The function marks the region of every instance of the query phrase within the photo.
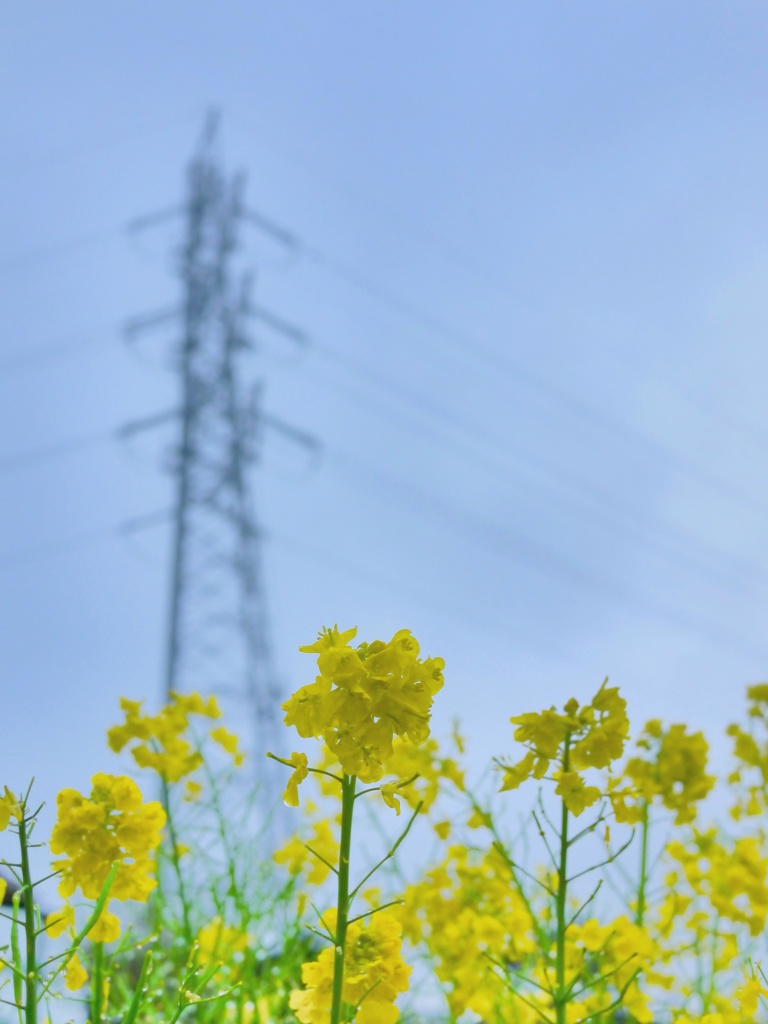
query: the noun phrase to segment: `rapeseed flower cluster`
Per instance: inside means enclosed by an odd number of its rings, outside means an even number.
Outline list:
[[[400,923],[394,915],[383,911],[373,915],[367,923],[360,921],[350,922],[347,928],[344,955],[344,974],[342,1000],[355,1009],[354,1018],[356,1024],[394,1024],[400,1013],[393,1003],[399,994],[406,991],[411,970],[401,956],[402,932]],[[335,954],[334,946],[322,950],[317,960],[302,965],[303,990],[295,990],[290,996],[290,1005],[301,1024],[328,1024],[331,1010]],[[323,915],[321,920],[330,937],[336,934],[336,909],[332,908]]]
[[[520,762],[510,765],[500,760],[496,762],[503,772],[502,791],[516,789],[529,778],[543,779],[555,764],[551,777],[557,784],[555,790],[571,813],[578,816],[586,808],[597,802],[603,794],[597,786],[586,784],[583,772],[590,768],[605,768],[622,755],[629,728],[625,701],[619,694],[618,688],[609,688],[605,681],[589,705],[581,706],[575,698],[570,699],[559,714],[553,707],[540,712],[533,712],[511,717],[511,723],[517,727],[513,737],[529,749]]]
[[[512,839],[495,809],[509,798],[490,795],[486,803],[468,787],[457,755],[430,735],[431,702],[442,684],[442,660],[421,658],[417,641],[404,629],[387,642],[353,644],[356,631],[332,628],[303,650],[317,656],[318,677],[283,704],[286,725],[323,743],[319,761],[294,751],[285,801],[295,806],[306,777],[319,789],[318,807],[305,800],[301,828],[273,856],[292,877],[283,886],[266,882],[268,867],[252,860],[226,801],[219,801],[205,740],[212,739],[238,763],[242,758],[236,738],[220,725],[216,700],[177,694],[155,715],[146,714],[140,702],[123,700],[124,721],[108,732],[111,748],[130,752],[137,766],[155,771],[167,808],[145,802],[137,785],[125,776],[94,775],[89,795],[63,789],[51,843],[64,906],[46,918],[48,936],[69,935],[66,951],[36,958],[34,943],[40,929],[26,855],[6,864],[17,879],[11,952],[3,951],[7,989],[19,1007],[43,1005],[55,975],[70,993],[88,985],[89,1021],[176,1021],[193,1006],[197,1024],[395,1024],[411,972],[403,956],[404,941],[428,964],[448,1006],[444,1019],[477,1018],[497,1024],[583,1024],[587,1021],[680,1024],[767,1024],[768,985],[757,950],[768,925],[768,838],[757,817],[768,810],[768,683],[749,688],[749,722],[729,727],[738,766],[728,780],[736,795],[733,832],[699,823],[700,808],[715,782],[707,770],[707,744],[702,734],[652,719],[621,766],[630,730],[625,701],[605,682],[590,702],[512,716],[515,739],[526,748],[518,761],[498,762],[507,793],[530,779],[552,782],[558,813],[541,793],[531,821]],[[351,823],[362,798],[405,814],[401,833],[376,863]],[[418,875],[399,871],[394,857],[411,828],[433,829],[440,841],[438,862]],[[139,953],[141,941],[122,935],[115,902],[151,899],[158,944]],[[12,826],[24,852],[35,814],[6,788],[0,799],[0,833]],[[174,821],[172,785],[180,783],[209,804]],[[304,925],[304,912],[326,903],[310,891],[333,880],[338,905]],[[606,880],[626,903],[606,914],[598,893]],[[547,863],[527,863],[530,834],[544,840]],[[366,887],[380,867],[396,888],[394,893]],[[84,925],[76,894],[96,903]],[[572,819],[599,802],[586,824]],[[156,889],[157,862],[169,868]],[[213,831],[222,848],[206,845]],[[168,847],[158,851],[165,825]],[[205,788],[193,776],[205,770]],[[318,953],[318,937],[330,943]],[[22,1024],[38,1024],[34,1012]]]
[[[300,839],[297,835],[293,835],[274,853],[273,858],[276,863],[283,865],[292,876],[303,874],[308,885],[320,885],[325,881],[339,857],[339,830],[337,821],[322,818],[313,823],[305,840]]]
[[[198,693],[182,694],[171,692],[169,703],[155,715],[144,714],[141,702],[121,698],[120,705],[125,715],[124,722],[108,730],[107,737],[111,749],[118,753],[127,747],[138,767],[152,769],[167,783],[175,783],[196,771],[203,763],[203,755],[188,734],[192,717],[215,720],[222,716],[215,697],[202,698]],[[209,735],[232,757],[235,764],[240,766],[244,756],[238,747],[237,738],[224,727],[210,729]],[[190,780],[189,791],[191,796],[197,795],[200,786]]]
[[[245,955],[251,941],[247,931],[226,924],[219,913],[205,925],[197,933],[195,944],[196,950],[196,964],[202,968],[217,966],[216,978],[218,983],[235,984],[242,978]]]
[[[733,787],[736,799],[731,810],[732,817],[736,820],[763,815],[768,809],[768,682],[749,686],[747,690],[748,708],[748,729],[736,723],[730,725],[726,731],[733,741],[733,753],[738,765],[728,778],[729,784]]]
[[[301,737],[321,739],[345,775],[355,776],[365,783],[378,781],[389,771],[396,737],[403,737],[416,746],[427,741],[433,697],[442,688],[444,661],[439,658],[419,659],[419,645],[409,630],[399,630],[389,642],[377,641],[352,646],[350,642],[357,635],[355,628],[340,632],[334,627],[324,629],[315,643],[300,648],[301,652],[317,654],[318,675],[315,682],[300,688],[283,705],[285,725],[295,727]],[[306,754],[294,753],[291,760],[295,769],[286,791],[285,802],[294,806],[298,803],[297,786],[308,774]]]
[[[450,775],[456,786],[463,789],[463,777],[454,760],[440,757],[436,743],[429,744],[432,700],[443,684],[444,661],[438,658],[419,658],[420,646],[409,630],[399,630],[390,640],[352,645],[357,629],[340,632],[336,626],[322,630],[316,642],[299,650],[317,655],[318,674],[314,682],[298,690],[283,705],[285,725],[295,727],[301,737],[321,739],[324,749],[319,767],[310,767],[307,755],[300,751],[281,761],[293,769],[283,799],[290,806],[298,806],[298,787],[311,772],[320,782],[322,794],[341,798],[341,813],[330,821],[315,823],[313,841],[303,844],[291,841],[275,855],[294,875],[305,870],[309,862],[300,845],[319,863],[309,873],[319,882],[332,870],[337,876],[337,907],[320,919],[323,930],[334,946],[301,967],[305,990],[293,992],[290,1003],[302,1024],[339,1024],[345,1017],[344,1004],[354,1007],[357,1024],[391,1024],[399,1017],[394,999],[408,987],[409,970],[400,956],[400,924],[395,916],[383,912],[387,905],[376,906],[365,914],[350,918],[350,906],[363,885],[403,841],[419,812],[434,805],[440,773]],[[412,808],[410,820],[392,850],[353,887],[350,882],[352,821],[357,798],[367,792],[378,792],[385,803],[400,815],[402,797]],[[381,784],[355,793],[358,782]],[[395,776],[388,781],[381,781],[386,774]]]
[[[408,806],[414,810],[419,804],[421,813],[427,814],[433,807],[437,798],[449,782],[458,792],[465,792],[464,773],[454,757],[448,757],[443,754],[436,739],[430,736],[426,741],[417,746],[405,739],[395,739],[392,753],[387,761],[387,772],[403,780],[412,780],[408,785],[397,788],[396,795],[402,797]]]
[[[515,884],[509,865],[495,848],[478,856],[461,844],[449,846],[445,859],[420,881],[406,889],[400,914],[406,938],[414,945],[425,943],[433,959],[436,974],[445,987],[452,1016],[456,1018],[468,1010],[487,1020],[493,1019],[496,1007],[508,1001],[508,983],[491,970],[492,961],[519,964],[529,961],[536,948],[534,925],[530,908]],[[508,1008],[513,1014],[521,1008],[516,1005]]]
[[[673,977],[664,971],[662,951],[644,928],[622,915],[602,925],[595,917],[580,924],[572,923],[567,931],[566,956],[566,981],[572,991],[573,1003],[569,1008],[574,1018],[583,1020],[592,1017],[599,1017],[620,1005],[629,1016],[640,1024],[650,1024],[654,1019],[647,992],[641,988],[639,981],[668,990],[674,981]]]
[[[706,772],[708,745],[701,732],[689,733],[685,724],[675,724],[665,729],[659,720],[650,720],[636,744],[640,752],[627,760],[621,777],[611,783],[609,794],[616,820],[632,824],[642,820],[645,806],[656,799],[667,809],[675,813],[675,825],[691,823],[696,818],[697,806],[709,793],[715,784],[715,778]]]
[[[60,874],[59,893],[68,901],[79,888],[85,899],[98,900],[114,864],[117,868],[108,899],[145,901],[156,886],[154,852],[159,845],[166,816],[162,806],[156,801],[145,803],[136,782],[127,777],[98,773],[93,777],[91,794],[87,797],[72,789],[63,789],[57,796],[57,820],[51,835],[50,850],[55,855],[63,855],[53,862],[54,869]],[[95,942],[111,942],[120,936],[120,920],[105,907],[88,937]],[[46,926],[49,935],[55,937],[75,924],[75,909],[67,902],[64,907],[48,916]]]
[[[705,899],[719,919],[746,925],[752,936],[761,935],[765,928],[768,915],[768,859],[761,839],[754,836],[739,838],[729,842],[720,837],[714,828],[701,832],[693,828],[685,843],[675,839],[667,845],[666,852],[679,866],[694,895]],[[679,890],[680,874],[676,870],[667,877],[667,884]],[[694,916],[693,926],[698,922]]]

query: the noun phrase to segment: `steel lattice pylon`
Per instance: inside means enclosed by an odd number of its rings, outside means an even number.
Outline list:
[[[271,653],[261,562],[260,535],[252,499],[249,468],[257,457],[260,425],[258,388],[245,388],[241,362],[246,346],[245,321],[249,313],[250,279],[234,270],[238,226],[241,216],[242,180],[226,181],[214,158],[215,121],[209,121],[199,152],[190,165],[186,239],[179,262],[184,291],[183,333],[176,351],[177,369],[181,380],[180,437],[172,462],[176,491],[165,691],[215,693],[237,721],[260,769],[265,759],[263,753],[274,740],[279,714],[279,693]],[[249,718],[253,729],[242,729]]]

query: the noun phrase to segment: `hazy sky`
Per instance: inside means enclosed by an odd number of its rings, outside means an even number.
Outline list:
[[[112,437],[122,423],[166,409],[177,400],[169,329],[127,346],[120,331],[126,319],[179,301],[172,259],[181,224],[132,237],[124,227],[133,218],[182,201],[185,169],[211,104],[223,112],[222,155],[229,169],[247,171],[249,204],[296,234],[303,244],[292,256],[253,232],[242,258],[256,270],[258,301],[303,328],[313,340],[304,355],[264,332],[251,369],[270,412],[319,437],[324,451],[317,465],[269,435],[253,484],[266,533],[265,572],[276,659],[287,692],[312,678],[312,662],[295,651],[325,623],[358,624],[363,639],[410,627],[428,652],[446,657],[448,683],[435,708],[438,732],[461,717],[475,764],[512,748],[509,715],[593,693],[606,674],[625,692],[633,718],[685,719],[715,735],[743,708],[743,687],[768,673],[767,352],[768,10],[764,3],[654,2],[302,2],[13,4],[0,2],[0,547],[4,717],[1,783],[19,787],[34,772],[41,799],[118,765],[103,743],[120,695],[157,700],[161,679],[171,534],[163,525],[120,538],[120,523],[171,506],[170,429],[120,443]]]

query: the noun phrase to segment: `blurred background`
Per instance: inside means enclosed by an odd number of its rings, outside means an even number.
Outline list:
[[[513,749],[509,715],[592,695],[606,675],[623,691],[636,726],[652,715],[708,730],[716,762],[727,753],[722,727],[742,712],[744,687],[768,672],[768,415],[765,402],[768,250],[766,6],[755,2],[532,3],[351,2],[73,3],[2,4],[0,35],[0,555],[3,724],[1,783],[20,789],[33,774],[41,800],[120,765],[106,749],[104,730],[118,720],[120,695],[159,705],[165,688],[181,452],[183,353],[191,320],[169,315],[191,301],[181,270],[191,221],[189,168],[213,109],[220,123],[206,157],[225,177],[246,176],[230,279],[253,272],[252,302],[237,357],[238,386],[250,416],[247,459],[249,551],[257,553],[253,604],[265,623],[257,660],[283,696],[313,679],[313,662],[296,651],[324,625],[358,626],[361,640],[412,628],[426,653],[446,658],[446,685],[434,708],[437,734],[460,718],[473,769]],[[296,739],[278,726],[270,746],[288,755]],[[208,592],[200,576],[181,595],[190,604]],[[223,455],[229,443],[214,424],[206,435]]]

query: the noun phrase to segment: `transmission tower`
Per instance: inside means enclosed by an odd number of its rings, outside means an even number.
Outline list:
[[[264,752],[274,746],[280,713],[280,691],[272,655],[262,561],[262,535],[255,511],[252,468],[258,460],[264,429],[278,430],[300,444],[313,448],[313,438],[262,412],[262,385],[248,376],[246,363],[254,347],[247,337],[247,322],[257,317],[295,342],[303,341],[303,333],[251,301],[252,278],[237,268],[238,230],[246,219],[269,231],[269,221],[243,208],[243,177],[226,178],[215,156],[217,120],[209,117],[199,149],[189,166],[186,203],[182,211],[187,224],[179,262],[183,307],[135,320],[126,327],[130,335],[173,319],[182,323],[172,357],[180,384],[179,408],[144,421],[149,426],[172,418],[179,430],[170,465],[175,492],[168,631],[163,685],[166,697],[173,691],[215,694],[243,737],[262,783],[270,777]],[[142,228],[178,212],[173,210],[136,221],[131,227]]]

